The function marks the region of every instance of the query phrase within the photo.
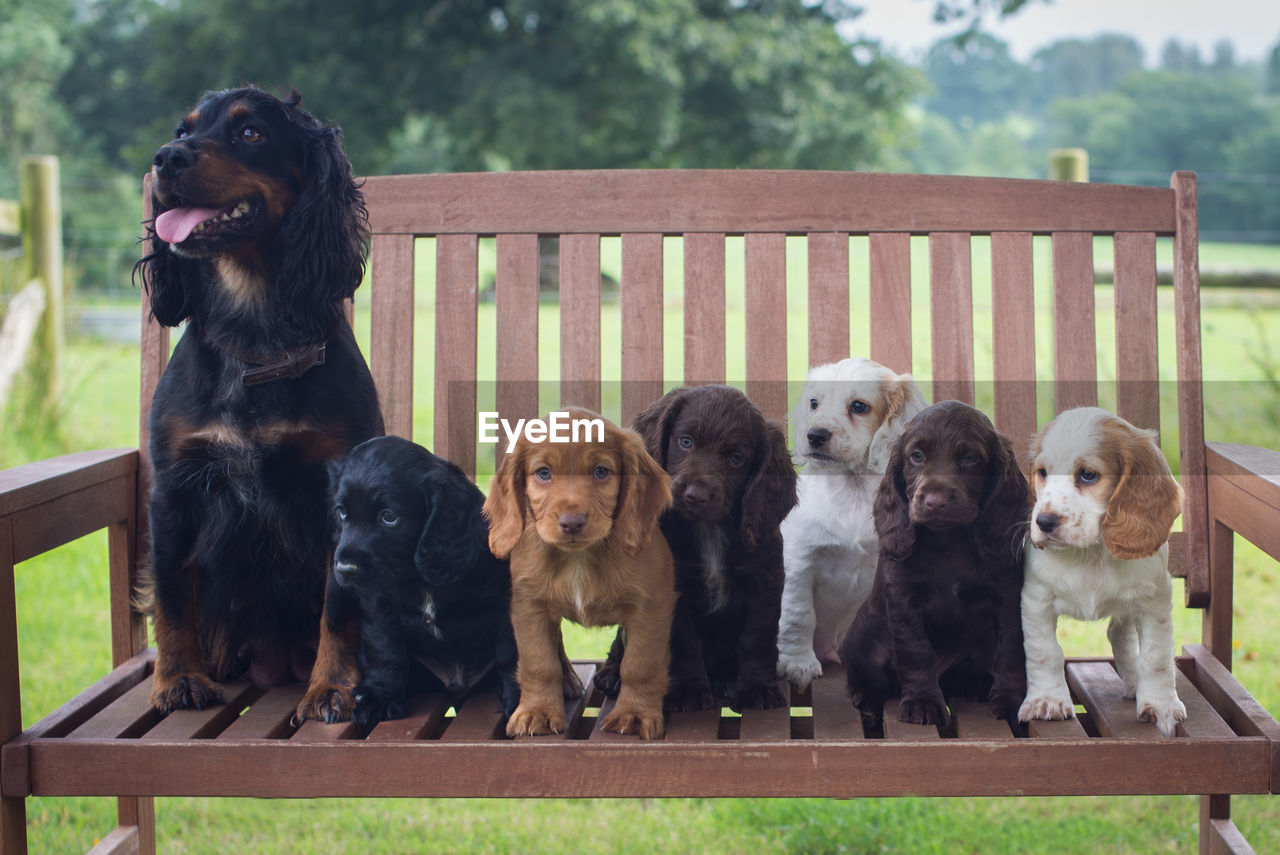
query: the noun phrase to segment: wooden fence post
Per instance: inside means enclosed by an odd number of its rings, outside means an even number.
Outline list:
[[[22,232],[23,253],[26,267],[24,281],[39,279],[45,288],[45,310],[42,324],[35,338],[33,356],[30,360],[32,382],[46,406],[58,401],[60,389],[60,371],[64,342],[63,243],[60,194],[59,162],[56,156],[23,156],[20,168],[20,195],[23,225]]]
[[[1089,182],[1088,154],[1084,148],[1052,149],[1049,153],[1049,179],[1059,181]]]

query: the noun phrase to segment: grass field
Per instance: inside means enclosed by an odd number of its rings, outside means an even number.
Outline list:
[[[452,852],[559,851],[591,845],[619,852],[819,852],[1024,853],[1194,851],[1198,800],[1180,797],[1099,799],[691,800],[546,801],[419,800],[275,802],[216,799],[158,799],[160,851],[177,853],[254,852]],[[24,723],[32,722],[109,668],[105,534],[99,533],[17,567]],[[1216,291],[1205,293],[1203,321],[1207,436],[1216,439],[1280,446],[1280,351],[1269,352],[1269,341],[1280,341],[1280,298],[1272,292]],[[9,466],[68,450],[137,445],[137,348],[73,337],[67,356],[64,397],[56,417],[37,420],[20,430],[6,428],[0,443],[0,466]],[[1280,710],[1280,642],[1273,628],[1280,611],[1276,564],[1243,541],[1237,545],[1236,672],[1273,715]],[[29,799],[33,852],[81,852],[115,825],[114,802],[106,799]],[[1244,796],[1233,801],[1235,818],[1258,851],[1280,851],[1280,799]],[[805,366],[803,251],[789,247],[789,377],[802,381]],[[667,385],[676,384],[682,359],[678,251],[667,258]],[[976,240],[974,254],[977,377],[990,376],[989,285],[984,285],[983,243]],[[914,257],[913,326],[917,376],[928,378],[927,253]],[[415,382],[419,401],[429,398],[432,374],[430,275],[421,278]],[[1204,246],[1202,263],[1280,268],[1280,248]],[[558,323],[554,303],[541,309],[541,362],[549,382],[543,404],[557,405]],[[865,303],[865,249],[853,245],[853,353],[866,353],[868,321],[855,307]],[[729,244],[729,341],[742,341],[741,252]],[[1096,289],[1100,371],[1113,364],[1110,287]],[[1071,624],[1063,637],[1071,654],[1106,652],[1101,627]],[[615,303],[603,307],[604,374],[617,371],[620,318]],[[1051,365],[1048,284],[1037,280],[1038,365]],[[492,342],[497,333],[490,304],[482,304],[481,378],[493,376]],[[574,631],[568,638],[574,656],[602,655],[609,633]],[[1199,640],[1199,613],[1176,608],[1178,643]],[[429,446],[433,432],[430,406],[416,409],[414,437]],[[1173,339],[1161,332],[1162,377],[1172,377]],[[1170,381],[1161,394],[1166,425],[1176,411],[1177,387]],[[617,242],[605,239],[602,265],[617,276]],[[492,247],[481,244],[481,283],[492,268]],[[729,355],[729,378],[741,377],[741,348]],[[605,388],[605,413],[617,417],[616,389]],[[492,457],[482,453],[479,483],[485,484]],[[422,241],[423,268],[430,268],[431,242]],[[1102,267],[1110,247],[1103,240],[1095,251]],[[1176,468],[1176,444],[1164,443]],[[1039,269],[1045,247],[1037,245]],[[363,316],[356,329],[366,336]]]

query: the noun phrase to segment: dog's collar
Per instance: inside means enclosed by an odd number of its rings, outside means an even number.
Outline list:
[[[276,359],[264,362],[258,359],[249,359],[237,354],[232,354],[238,359],[258,366],[243,371],[240,377],[244,386],[257,385],[283,379],[299,379],[310,369],[325,363],[326,349],[327,342],[323,340],[302,345],[283,351]]]

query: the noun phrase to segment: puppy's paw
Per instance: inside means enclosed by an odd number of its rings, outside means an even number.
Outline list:
[[[810,650],[807,655],[801,656],[780,654],[778,658],[777,673],[779,678],[787,680],[800,691],[805,690],[813,680],[823,676],[823,664]]]
[[[614,662],[606,662],[594,673],[593,683],[606,697],[616,698],[621,688],[620,666]]]
[[[715,705],[715,697],[708,681],[676,684],[667,694],[664,699],[664,707],[669,710],[676,711],[692,711],[710,709]]]
[[[898,719],[903,722],[918,724],[946,726],[949,720],[948,713],[944,703],[934,698],[910,697],[904,697],[900,700],[898,712]]]
[[[361,684],[354,691],[354,708],[351,719],[364,731],[368,731],[381,721],[402,718],[405,714],[405,707],[402,698],[381,694],[367,685]]]
[[[777,683],[765,683],[761,684],[741,686],[736,689],[729,706],[738,713],[745,709],[771,709],[783,706],[787,703],[787,697]]]
[[[562,733],[566,728],[568,723],[562,710],[547,708],[539,708],[520,703],[507,721],[506,732],[509,737],[531,736]]]
[[[1028,722],[1034,720],[1065,720],[1074,717],[1074,706],[1071,701],[1070,697],[1062,697],[1050,695],[1026,698],[1021,705],[1018,712],[1018,719],[1023,722]]]
[[[636,734],[646,740],[661,738],[665,732],[665,721],[661,712],[638,708],[622,709],[615,707],[602,721],[600,725],[603,730],[625,734]]]
[[[1018,710],[1022,692],[1015,692],[993,688],[987,699],[988,713],[991,718],[998,719],[1009,719],[1014,712]]]
[[[1145,721],[1154,722],[1163,736],[1172,737],[1176,735],[1177,723],[1187,718],[1185,705],[1175,696],[1171,698],[1158,701],[1147,699],[1138,701],[1138,719]]]
[[[293,721],[296,725],[310,719],[328,723],[333,723],[350,720],[356,705],[353,688],[349,687],[322,683],[311,685],[297,707]]]
[[[194,672],[190,672],[166,678],[155,677],[151,697],[151,705],[160,712],[165,713],[178,709],[201,709],[225,702],[225,696],[220,686],[205,676]]]

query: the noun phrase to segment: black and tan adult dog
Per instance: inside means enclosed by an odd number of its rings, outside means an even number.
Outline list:
[[[333,566],[335,583],[354,592],[360,603],[360,682],[355,691],[354,720],[365,730],[382,720],[404,716],[406,698],[419,687],[442,687],[452,698],[460,698],[494,670],[500,680],[501,714],[507,719],[519,703],[515,642],[510,617],[510,575],[508,562],[494,557],[488,546],[489,525],[481,513],[484,496],[456,465],[401,437],[379,437],[362,443],[330,469],[338,535]]]
[[[139,263],[152,314],[161,325],[187,325],[155,392],[150,414],[150,457],[154,472],[150,501],[150,593],[158,651],[152,703],[159,710],[204,706],[223,699],[216,681],[247,676],[260,686],[309,677],[322,633],[315,685],[299,714],[325,718],[349,716],[355,666],[354,605],[349,594],[329,598],[326,632],[320,632],[332,531],[326,464],[384,430],[372,380],[343,313],[342,301],[351,297],[363,277],[368,229],[363,197],[339,144],[339,133],[300,109],[296,92],[283,101],[252,87],[209,93],[179,122],[173,139],[155,153],[150,253]]]

